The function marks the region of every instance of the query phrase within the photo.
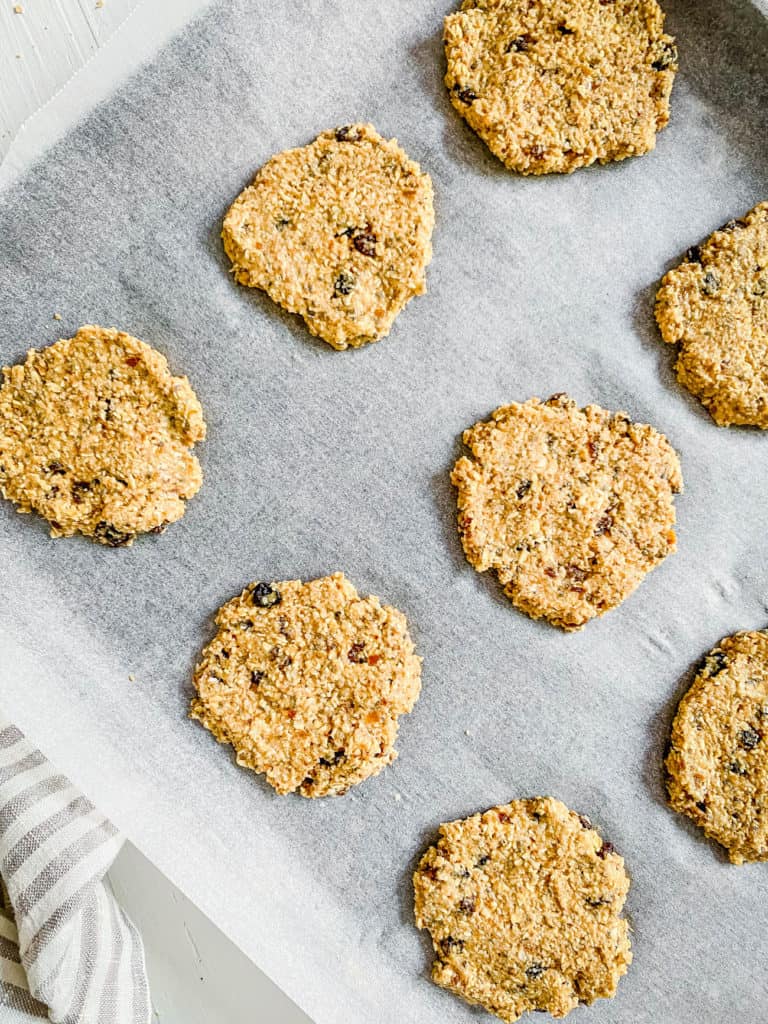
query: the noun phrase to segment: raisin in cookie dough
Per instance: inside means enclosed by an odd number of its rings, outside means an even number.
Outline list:
[[[197,695],[190,714],[212,732],[219,742],[232,744],[239,765],[266,775],[266,779],[280,795],[296,791],[307,798],[344,794],[351,786],[375,775],[394,760],[399,716],[412,710],[420,691],[421,659],[415,655],[404,614],[380,603],[377,597],[362,598],[342,573],[308,582],[294,581],[253,584],[219,610],[216,620],[219,632],[205,650],[193,676]]]
[[[620,916],[630,886],[622,858],[597,834],[588,819],[573,812],[557,799],[546,798],[515,801],[440,827],[440,841],[425,853],[414,876],[416,926],[430,932],[436,956],[432,972],[433,981],[512,1023],[525,1012],[541,1010],[561,1018],[580,1003],[612,997],[631,960],[627,921]]]
[[[451,479],[458,490],[459,528],[466,557],[478,572],[493,568],[513,604],[532,618],[543,618],[566,630],[574,630],[621,603],[639,584],[645,575],[676,548],[674,494],[683,489],[679,459],[666,438],[648,425],[632,423],[625,415],[590,406],[580,410],[567,395],[555,395],[543,404],[536,398],[497,409],[489,421],[478,423],[462,435],[472,454],[457,461]]]
[[[729,222],[703,243],[690,249],[683,263],[666,274],[656,298],[655,314],[664,341],[680,345],[676,368],[679,381],[702,402],[718,426],[752,425],[768,429],[768,201],[757,206],[741,220]]]
[[[407,301],[425,291],[425,269],[432,257],[431,238],[434,222],[432,179],[392,140],[384,140],[370,124],[355,124],[322,133],[312,144],[278,154],[268,161],[228,211],[223,226],[223,242],[238,283],[264,290],[280,306],[303,317],[311,333],[340,350],[384,338]]]
[[[81,533],[109,546],[129,546],[139,532],[158,532],[184,515],[185,501],[195,495],[202,483],[201,467],[190,449],[206,435],[201,407],[186,377],[172,377],[165,358],[145,343],[117,330],[85,325],[70,339],[63,339],[40,351],[30,350],[25,362],[3,370],[4,382],[0,392],[0,491],[24,513],[35,511],[49,521],[53,538]]]
[[[666,762],[669,798],[673,809],[691,818],[710,837],[725,847],[733,864],[768,859],[768,632],[741,632],[726,638],[708,656],[690,688],[681,700],[672,728],[670,749]]]
[[[567,173],[597,161],[604,163],[644,153],[654,148],[656,135],[669,121],[669,99],[677,66],[677,52],[672,38],[663,32],[664,16],[655,0],[465,0],[459,11],[446,17],[444,34],[447,68],[445,79],[453,105],[506,167],[524,174]]]

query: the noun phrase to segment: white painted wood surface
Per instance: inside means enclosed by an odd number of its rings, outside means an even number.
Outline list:
[[[203,4],[206,0],[103,0],[101,7],[97,0],[0,0],[0,163],[23,124],[28,137],[15,155],[13,174],[19,173],[91,103],[104,96],[115,83]],[[134,847],[127,843],[109,877],[118,898],[143,934],[156,1024],[312,1024],[306,1016],[276,986]],[[108,74],[88,61],[112,37]],[[142,24],[118,28],[140,6]],[[39,114],[79,71],[79,75],[47,113]]]
[[[102,0],[102,6],[97,6],[100,0],[0,0],[0,160],[5,155],[15,134],[26,119],[51,99],[113,33],[142,0]]]
[[[126,844],[110,875],[111,884],[119,900],[141,931],[145,946],[156,1024],[293,1024],[311,1024],[310,1020],[232,943],[152,865],[132,845]]]

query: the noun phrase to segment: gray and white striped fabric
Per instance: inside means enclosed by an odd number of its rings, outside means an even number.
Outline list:
[[[0,983],[0,1024],[15,1024],[45,1017],[61,1024],[148,1024],[151,1012],[143,948],[140,937],[115,900],[104,879],[124,841],[117,831],[15,728],[0,717]]]

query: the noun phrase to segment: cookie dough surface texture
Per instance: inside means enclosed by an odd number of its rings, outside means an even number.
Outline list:
[[[680,344],[676,370],[680,382],[702,402],[718,425],[752,425],[768,429],[768,201],[758,205],[741,220],[729,222],[703,243],[688,250],[685,262],[665,275],[657,296],[655,314],[664,342]]]
[[[432,972],[433,981],[511,1023],[527,1011],[542,1010],[562,1018],[577,1005],[612,996],[631,959],[627,921],[620,916],[630,886],[622,858],[595,831],[588,820],[551,798],[516,801],[440,827],[441,840],[425,853],[414,876],[416,925],[430,932],[436,956]]]
[[[724,639],[706,658],[692,685],[681,701],[672,728],[670,750],[666,762],[671,807],[690,818],[710,837],[726,847],[732,862],[768,860],[768,632],[740,632]]]
[[[645,153],[655,147],[655,134],[669,122],[669,97],[678,63],[674,40],[663,32],[664,15],[655,0],[466,0],[459,11],[446,17],[444,35],[447,64],[446,82],[453,105],[507,168],[526,174],[569,172],[597,161],[603,163]]]
[[[676,548],[673,495],[683,487],[678,457],[665,437],[649,426],[632,423],[625,415],[590,406],[580,410],[566,395],[555,395],[543,404],[536,398],[497,409],[489,421],[478,423],[462,435],[472,457],[461,457],[454,467],[452,481],[458,490],[459,528],[466,556],[478,572],[493,568],[513,604],[533,618],[543,618],[566,630],[574,630],[621,603],[639,584],[647,573]]]
[[[294,581],[253,584],[221,608],[217,616],[218,634],[205,649],[193,676],[197,696],[190,711],[219,741],[233,745],[239,765],[265,774],[268,782],[280,795],[296,791],[307,798],[343,794],[351,786],[375,775],[394,760],[399,716],[411,711],[419,695],[421,660],[415,653],[404,615],[373,597],[362,598],[342,573],[308,582]]]
[[[425,269],[430,260],[434,220],[432,180],[404,153],[395,140],[384,140],[370,124],[355,124],[322,133],[311,145],[282,152],[268,161],[227,212],[222,237],[238,283],[264,290],[280,306],[303,317],[311,333],[339,349],[359,346],[387,335],[397,315],[412,297],[425,292]]]
[[[139,532],[158,532],[184,515],[185,503],[202,485],[202,473],[191,447],[206,436],[201,407],[186,377],[172,377],[166,359],[147,344],[120,331],[89,325],[82,327],[73,338],[61,340],[44,349],[30,351],[24,363],[3,369],[4,382],[0,391],[0,490],[24,513],[35,511],[50,522],[52,537],[85,534],[108,546],[128,546]]]

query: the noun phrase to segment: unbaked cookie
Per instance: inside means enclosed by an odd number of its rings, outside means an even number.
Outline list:
[[[341,573],[309,582],[294,581],[253,584],[219,610],[216,621],[220,631],[205,649],[193,677],[198,697],[193,700],[191,714],[213,733],[217,741],[233,745],[239,765],[265,774],[268,781],[280,795],[295,791],[306,797],[341,795],[351,786],[377,773],[394,760],[399,716],[412,710],[420,691],[421,659],[415,654],[404,615],[373,597],[360,598],[355,588]]]
[[[631,959],[627,920],[620,916],[630,886],[622,858],[596,833],[588,819],[571,811],[557,799],[545,798],[515,801],[468,818],[441,825],[439,842],[427,851],[414,875],[416,925],[429,930],[437,957],[432,970],[433,981],[511,1023],[527,1011],[542,1010],[562,1018],[577,1005],[612,996]]]
[[[768,633],[760,631],[738,633],[725,639],[707,657],[695,680],[681,701],[672,728],[670,750],[666,762],[670,803],[675,810],[688,816],[712,838],[727,848],[732,862],[768,860]]]
[[[357,347],[387,335],[397,315],[412,297],[425,292],[425,269],[430,260],[434,216],[431,178],[393,140],[384,140],[370,124],[353,124],[322,133],[311,145],[277,154],[260,169],[251,185],[242,192],[225,216],[222,237],[238,283],[264,290],[279,305],[302,316],[311,332],[338,349]]]
[[[663,33],[664,15],[654,0],[466,0],[459,11],[446,17],[444,35],[447,64],[446,82],[453,105],[505,166],[527,175],[570,171],[597,161],[604,163],[648,152],[655,147],[655,136],[669,121],[669,99],[678,60],[673,38]]]
[[[129,546],[139,532],[158,532],[184,515],[185,503],[202,485],[202,473],[191,447],[206,436],[201,407],[186,377],[172,377],[165,358],[145,343],[117,330],[85,325],[70,339],[63,339],[40,351],[30,350],[25,363],[3,369],[4,382],[0,392],[0,491],[24,513],[35,511],[49,521],[54,538],[82,533],[110,546]]]
[[[703,243],[688,250],[685,262],[665,275],[657,295],[655,313],[664,341],[681,345],[676,366],[679,381],[702,402],[718,425],[753,425],[768,429],[768,201],[758,205],[741,220],[729,222]]]
[[[645,574],[675,549],[673,494],[683,489],[678,457],[664,436],[649,426],[632,423],[624,414],[608,412],[595,405],[581,409],[562,393],[542,403],[536,398],[497,409],[489,421],[478,423],[462,435],[473,456],[458,459],[451,478],[458,491],[459,527],[467,559],[479,571],[495,569],[509,599],[532,618],[543,618],[566,630],[574,630],[621,603],[638,586]]]

